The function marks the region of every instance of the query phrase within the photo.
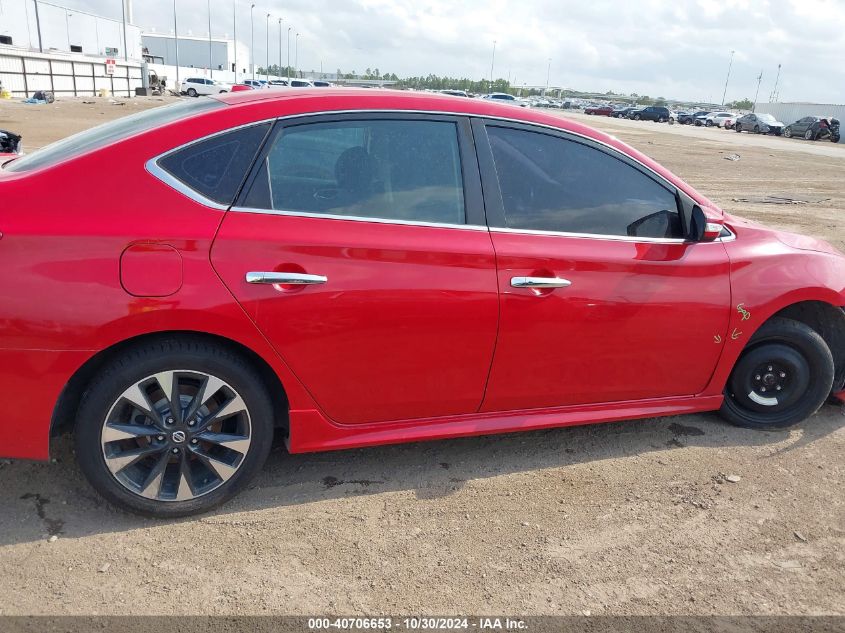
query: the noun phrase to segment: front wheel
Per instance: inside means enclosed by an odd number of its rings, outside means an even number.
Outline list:
[[[761,130],[760,129],[759,125],[755,125],[753,129],[753,131],[755,134],[759,134]]]
[[[815,136],[813,130],[809,129],[805,132],[804,136],[805,140],[811,140],[811,141],[815,140]]]
[[[637,121],[641,120],[641,116],[638,114],[634,116],[634,120],[638,120]]]
[[[738,426],[761,429],[789,427],[802,421],[817,411],[831,393],[834,375],[834,364],[831,352],[821,335],[803,323],[786,318],[772,318],[752,337],[733,370],[724,393],[724,401],[719,413],[728,421]]]
[[[707,127],[711,127],[714,125],[713,121],[709,120],[708,119],[705,123],[706,128]]]
[[[192,339],[172,339],[141,346],[117,358],[103,368],[84,396],[75,427],[75,446],[80,468],[93,487],[111,503],[141,515],[160,517],[179,517],[207,511],[231,498],[245,486],[261,468],[269,452],[273,435],[273,408],[260,376],[245,360],[225,348]]]
[[[783,135],[787,138],[791,138],[792,136],[792,131],[790,127],[786,127],[783,131]]]
[[[191,97],[198,97],[198,92],[193,88],[189,88],[187,91],[187,95]]]

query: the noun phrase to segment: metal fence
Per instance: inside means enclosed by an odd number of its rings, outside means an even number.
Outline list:
[[[113,64],[115,74],[107,74],[106,59],[64,54],[46,54],[0,48],[0,84],[15,97],[28,98],[33,96],[36,91],[51,91],[57,96],[94,96],[104,89],[114,96],[128,97],[134,95],[136,87],[142,87],[142,65],[138,62],[118,60]]]

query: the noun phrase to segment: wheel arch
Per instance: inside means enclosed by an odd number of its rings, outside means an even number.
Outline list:
[[[185,330],[173,330],[143,334],[120,341],[96,353],[77,369],[66,384],[54,406],[50,424],[50,438],[73,430],[82,397],[99,369],[115,357],[140,345],[176,338],[183,340],[187,338],[220,346],[243,358],[259,372],[273,405],[275,427],[287,432],[289,405],[287,392],[278,375],[264,358],[244,344],[216,334]]]

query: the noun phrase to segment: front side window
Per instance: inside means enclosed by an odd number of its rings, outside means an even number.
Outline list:
[[[270,122],[237,129],[202,140],[177,150],[159,159],[156,164],[171,176],[202,196],[226,207],[232,204],[237,193],[253,162],[262,142],[270,129]]]
[[[636,168],[606,152],[582,143],[546,134],[516,129],[491,126],[487,128],[501,192],[506,225],[510,228],[572,233],[649,238],[679,238],[683,236],[676,198],[674,193]]]
[[[297,212],[423,222],[465,224],[464,194],[456,123],[445,121],[403,120],[360,120],[299,125],[283,129],[272,144],[243,206]]]

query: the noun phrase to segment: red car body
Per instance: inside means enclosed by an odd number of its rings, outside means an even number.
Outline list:
[[[598,106],[596,107],[591,107],[585,108],[584,113],[589,115],[606,116],[610,117],[614,109],[612,106]]]
[[[157,332],[196,332],[233,342],[278,378],[288,404],[288,447],[292,453],[611,421],[718,409],[730,371],[750,337],[768,318],[792,306],[845,306],[845,258],[822,241],[777,232],[730,216],[658,164],[614,138],[560,117],[482,100],[458,100],[431,94],[322,89],[315,91],[247,91],[213,98],[227,104],[24,174],[0,169],[0,289],[0,385],[22,403],[0,416],[0,457],[48,459],[51,430],[73,415],[81,390],[104,355]],[[731,237],[714,241],[669,243],[442,227],[247,213],[209,207],[184,195],[143,168],[149,159],[194,140],[255,121],[337,111],[447,113],[465,117],[495,117],[571,132],[621,152],[675,185],[703,208],[710,222],[728,227]],[[327,275],[329,284],[290,289],[245,283],[244,272],[254,270],[297,271]],[[559,274],[573,280],[570,293],[511,287],[512,275]],[[836,392],[845,380],[841,350],[837,350]]]

